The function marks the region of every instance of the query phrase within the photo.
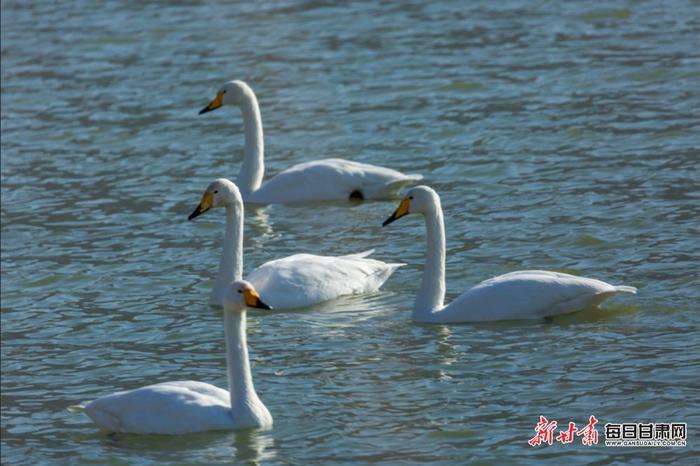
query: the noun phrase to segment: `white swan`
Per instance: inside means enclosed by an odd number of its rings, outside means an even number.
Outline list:
[[[235,105],[240,107],[243,118],[245,133],[245,146],[243,163],[236,182],[246,203],[266,204],[357,199],[385,199],[396,193],[405,185],[423,178],[419,174],[406,174],[387,168],[340,159],[324,159],[295,165],[278,174],[263,184],[264,166],[264,148],[262,123],[257,99],[252,89],[244,82],[235,80],[224,84],[210,103],[198,113],[202,114],[217,109],[224,105]]]
[[[226,342],[226,355],[228,378],[228,391],[206,383],[194,381],[166,382],[104,396],[93,401],[69,407],[70,412],[83,411],[103,430],[110,432],[146,434],[182,434],[212,430],[248,428],[269,428],[272,424],[272,416],[255,392],[251,373],[246,340],[246,306],[263,309],[271,309],[260,298],[252,285],[245,281],[237,281],[229,285],[224,303],[224,326]]]
[[[420,287],[414,304],[413,317],[415,321],[431,323],[448,323],[521,319],[534,319],[573,312],[598,305],[607,298],[619,292],[636,293],[636,288],[627,286],[614,286],[598,280],[573,276],[568,274],[537,270],[517,271],[486,280],[462,294],[451,303],[444,307],[445,285],[445,236],[443,214],[439,196],[434,190],[426,186],[418,186],[409,190],[397,209],[383,224],[384,226],[410,213],[423,213],[426,222],[427,232],[427,245],[426,262]]]
[[[248,274],[246,278],[257,288],[273,308],[282,309],[305,307],[345,295],[376,291],[396,269],[405,264],[388,264],[381,261],[365,258],[373,251],[367,251],[362,253],[336,257],[305,254],[298,254],[268,262]],[[200,203],[187,219],[191,220],[214,207],[226,207],[226,224],[223,251],[214,287],[210,296],[210,304],[219,306],[227,283],[242,276],[243,265],[242,252],[244,206],[239,190],[233,182],[222,178],[211,183],[203,195]]]

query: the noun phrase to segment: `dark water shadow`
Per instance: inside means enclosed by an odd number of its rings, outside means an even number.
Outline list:
[[[143,454],[159,454],[167,451],[169,454],[186,453],[196,450],[202,451],[210,448],[219,451],[230,447],[232,456],[231,461],[236,464],[260,464],[263,459],[272,456],[269,450],[274,444],[273,438],[268,431],[256,429],[242,429],[233,431],[224,430],[178,435],[169,435],[151,434],[145,435],[122,433],[97,432],[93,434],[77,436],[76,441],[93,439],[102,442],[105,448],[127,452],[137,451]]]
[[[545,324],[554,324],[565,325],[592,322],[597,322],[613,320],[629,315],[636,314],[639,310],[638,305],[624,304],[619,304],[600,308],[596,307],[561,315],[545,317],[538,319],[502,320],[496,321],[441,323],[412,322],[416,325],[426,328],[434,328],[438,329],[453,326],[472,326],[481,330],[491,330],[495,331],[517,327],[525,327],[534,326],[539,327]],[[436,330],[440,332],[443,330]]]

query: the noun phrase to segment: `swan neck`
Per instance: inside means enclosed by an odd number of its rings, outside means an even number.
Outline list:
[[[248,354],[246,334],[246,313],[224,310],[225,341],[226,347],[226,356],[228,379],[228,385],[232,412],[235,417],[252,410],[259,400],[254,388]]]
[[[264,174],[264,148],[263,129],[260,111],[257,99],[252,90],[246,95],[246,99],[240,105],[244,123],[245,139],[244,159],[238,177],[237,184],[241,192],[244,197],[256,191],[260,188]]]
[[[438,200],[435,209],[425,214],[427,234],[427,244],[425,266],[418,294],[414,307],[413,316],[415,320],[428,320],[431,315],[443,307],[445,292],[445,236],[444,221],[441,207]]]
[[[217,305],[221,305],[227,288],[232,281],[237,280],[241,280],[243,269],[243,261],[242,257],[243,247],[243,219],[244,211],[242,202],[238,201],[235,205],[226,207],[226,222],[223,246],[223,250],[215,283],[210,300],[210,304]]]

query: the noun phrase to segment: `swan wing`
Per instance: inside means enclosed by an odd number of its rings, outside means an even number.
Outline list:
[[[363,199],[386,199],[407,184],[422,179],[421,175],[407,175],[393,169],[341,159],[324,159],[295,165],[278,174],[263,184],[259,190],[249,195],[245,200],[254,203],[273,203],[284,202],[288,203],[308,201],[339,200],[348,200],[352,193],[360,193]]]
[[[267,304],[277,309],[284,309],[305,307],[346,295],[376,291],[396,269],[403,264],[393,264],[366,258],[371,251],[361,253],[335,257],[306,254],[298,254],[268,262],[253,271],[246,277],[255,287]]]
[[[235,426],[231,414],[229,396],[227,391],[206,383],[191,381],[180,381],[155,384],[133,390],[123,391],[105,396],[79,406],[102,430],[111,432],[149,434],[181,434],[212,430],[229,429]]]
[[[535,270],[511,272],[482,282],[464,293],[443,309],[435,314],[443,321],[455,322],[527,319],[539,319],[544,317],[573,312],[598,305],[605,299],[619,292],[636,292],[632,287],[617,287],[599,280],[561,273]]]

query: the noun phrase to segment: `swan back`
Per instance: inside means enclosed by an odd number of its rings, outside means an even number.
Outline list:
[[[454,322],[535,319],[573,312],[597,306],[605,299],[620,291],[624,290],[599,280],[561,273],[537,270],[526,270],[513,272],[492,278],[482,282],[465,292],[444,308],[433,315],[442,322]]]
[[[332,299],[342,295],[355,294],[376,291],[396,269],[405,264],[388,264],[381,261],[365,258],[371,251],[363,253],[336,257],[305,254],[298,254],[268,262],[247,275],[247,279],[254,284],[266,301],[275,308],[284,309],[304,307]]]
[[[118,392],[102,397],[83,406],[84,412],[104,431],[144,434],[183,434],[209,430],[230,429],[236,427],[230,410],[229,393],[212,385],[194,381],[177,381],[155,384],[133,390]]]
[[[392,169],[341,159],[322,159],[292,166],[265,182],[258,191],[246,194],[246,202],[263,203],[283,202],[287,203],[324,200],[333,200],[344,201],[349,199],[351,193],[356,192],[361,193],[361,198],[366,200],[387,199],[406,184],[422,179],[421,175],[408,175]]]

